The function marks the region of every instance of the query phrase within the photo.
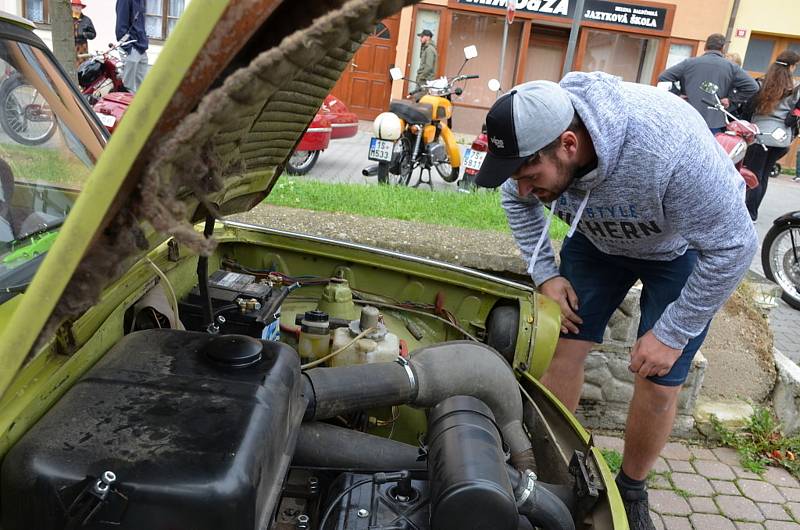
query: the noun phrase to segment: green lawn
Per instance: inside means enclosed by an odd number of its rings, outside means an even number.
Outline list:
[[[25,146],[7,143],[2,143],[0,147],[0,155],[11,167],[16,179],[32,182],[43,181],[55,184],[70,185],[82,185],[87,178],[90,171],[76,156],[64,148],[56,148],[41,146]]]
[[[504,212],[500,206],[498,192],[484,190],[468,194],[455,191],[434,191],[406,187],[319,182],[309,179],[282,177],[266,200],[270,204],[321,211],[349,213],[375,217],[414,221],[437,225],[443,225],[509,232]],[[557,218],[550,228],[551,239],[562,240],[569,228]]]

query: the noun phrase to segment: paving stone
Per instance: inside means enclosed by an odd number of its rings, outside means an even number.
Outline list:
[[[740,496],[719,495],[715,499],[718,506],[722,514],[731,519],[754,522],[760,522],[765,519],[758,507],[752,500]]]
[[[661,457],[658,457],[652,469],[653,472],[660,473],[668,472],[671,470],[665,459]]]
[[[661,516],[655,512],[651,510],[650,511],[650,516],[653,522],[656,529],[657,530],[664,530],[664,525],[662,521]]]
[[[796,530],[800,529],[800,524],[795,522],[777,521],[767,520],[769,521],[765,521],[765,526],[766,530]]]
[[[651,476],[648,480],[648,487],[652,489],[672,489],[672,485],[665,475],[661,474],[656,474]]]
[[[693,511],[697,513],[707,513],[718,514],[719,510],[711,497],[705,497],[699,496],[697,497],[690,497],[688,501]]]
[[[615,450],[622,453],[624,446],[624,441],[622,438],[604,435],[593,435],[593,438],[595,445],[603,449],[610,449]]]
[[[755,501],[764,502],[777,502],[782,503],[786,500],[776,487],[770,483],[758,480],[742,479],[738,479],[737,483],[740,489],[745,496]]]
[[[735,483],[730,481],[715,480],[711,479],[710,482],[718,494],[733,495],[740,495],[740,492]]]
[[[695,530],[735,530],[736,528],[730,520],[722,516],[713,514],[693,514],[690,518],[690,520],[693,525]]]
[[[737,451],[731,448],[725,447],[718,447],[712,449],[712,451],[720,461],[729,465],[734,466],[740,466],[740,457]]]
[[[666,530],[692,530],[692,525],[687,517],[682,517],[665,515],[663,516],[664,526]]]
[[[763,525],[758,523],[740,522],[736,522],[735,525],[738,530],[762,530],[764,529]]]
[[[704,447],[693,446],[689,446],[689,450],[693,457],[700,460],[708,460],[717,461],[718,459],[712,450]]]
[[[790,487],[795,488],[800,488],[800,482],[785,469],[784,468],[768,467],[766,472],[763,474],[763,478],[767,481],[776,486]]]
[[[790,502],[785,505],[789,510],[793,516],[796,520],[800,520],[800,502]]]
[[[666,459],[666,461],[673,472],[695,473],[695,471],[691,463],[687,460]]]
[[[686,491],[691,494],[697,496],[712,496],[715,492],[708,480],[698,474],[678,473],[673,473],[671,477],[674,486]]]
[[[782,504],[764,503],[757,503],[757,504],[766,518],[766,519],[771,520],[792,520],[792,518],[787,512]]]
[[[800,488],[790,488],[786,487],[778,486],[778,490],[782,493],[787,500],[790,501],[800,502]]]
[[[681,515],[685,516],[691,514],[691,508],[685,499],[678,495],[674,491],[668,490],[653,490],[649,492],[649,502],[651,509],[661,514],[677,515]]]
[[[731,466],[731,468],[734,472],[738,478],[745,479],[761,480],[761,476],[759,474],[751,472],[740,467],[736,466]]]
[[[698,460],[694,460],[693,465],[697,472],[707,478],[725,480],[734,480],[736,477],[731,467],[724,463],[718,461]]]
[[[691,456],[692,456],[688,448],[685,444],[677,442],[668,442],[661,452],[661,456],[669,459],[690,460]]]

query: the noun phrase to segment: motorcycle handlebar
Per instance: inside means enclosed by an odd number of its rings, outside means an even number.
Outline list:
[[[480,76],[476,74],[474,75],[466,75],[462,77],[465,79],[478,79],[479,77]]]

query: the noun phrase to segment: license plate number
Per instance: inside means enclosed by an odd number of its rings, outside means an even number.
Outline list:
[[[465,168],[475,170],[479,170],[483,162],[486,155],[486,151],[474,151],[471,149],[467,149],[465,152]]]
[[[382,140],[373,137],[371,138],[368,157],[371,160],[391,162],[394,143],[390,141]]]

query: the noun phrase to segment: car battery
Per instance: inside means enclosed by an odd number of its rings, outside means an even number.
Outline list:
[[[279,336],[280,302],[277,290],[267,283],[260,282],[252,275],[222,270],[218,270],[209,276],[208,285],[209,295],[211,299],[215,324],[221,334],[240,334],[268,340],[278,340]],[[179,304],[180,318],[187,330],[206,331],[207,325],[204,308],[205,302],[197,285]]]

